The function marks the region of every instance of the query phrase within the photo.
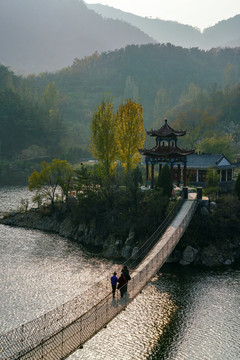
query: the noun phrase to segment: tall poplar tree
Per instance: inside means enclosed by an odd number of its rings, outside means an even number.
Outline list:
[[[145,139],[145,133],[143,125],[143,113],[141,104],[131,100],[132,99],[127,99],[125,105],[123,102],[119,107],[117,112],[115,116],[116,122],[116,143],[118,155],[118,158],[121,162],[125,170],[129,171],[135,168],[138,163],[140,162],[141,156],[137,150],[143,146]]]
[[[55,82],[50,82],[46,87],[44,91],[42,102],[45,110],[45,119],[44,123],[46,132],[47,140],[49,151],[51,156],[60,156],[62,149],[61,144],[62,146],[62,140],[64,136],[65,128],[59,108],[59,93],[56,87]]]
[[[103,175],[106,177],[113,175],[116,164],[117,156],[115,140],[116,129],[116,125],[113,112],[113,103],[108,99],[104,99],[97,109],[94,113],[91,124],[91,150],[92,154],[98,161],[103,171]]]

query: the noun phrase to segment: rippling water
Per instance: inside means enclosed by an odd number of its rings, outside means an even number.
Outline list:
[[[133,302],[127,307],[126,311],[122,313],[111,322],[108,327],[100,332],[79,350],[68,359],[70,360],[82,359],[133,360],[228,360],[240,360],[240,316],[240,269],[235,269],[208,271],[196,270],[179,267],[165,266],[162,272],[159,272],[155,278]]]
[[[223,270],[205,270],[185,267],[165,265],[147,287],[133,301],[127,308],[94,337],[86,343],[82,349],[69,356],[68,360],[191,360],[240,360],[240,272],[239,268],[227,268]],[[0,317],[1,330],[12,328],[56,306],[78,294],[111,269],[112,264],[86,257],[78,246],[58,236],[29,230],[0,226],[0,265],[1,269],[0,280]],[[13,197],[19,198],[19,194],[29,195],[26,188],[0,189],[1,212],[3,204],[2,199],[5,199],[5,208],[15,209]]]
[[[55,234],[49,234],[38,231],[0,225],[0,327],[1,333],[11,329],[33,319],[71,299],[85,290],[104,277],[112,269],[112,264],[89,257],[84,254],[79,245]],[[13,210],[18,208],[21,198],[27,198],[31,199],[32,194],[25,188],[12,187],[10,188],[0,188],[0,212]]]

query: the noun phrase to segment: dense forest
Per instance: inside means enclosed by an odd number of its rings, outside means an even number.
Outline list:
[[[60,106],[63,115],[64,121],[73,131],[70,135],[80,144],[86,146],[89,142],[91,116],[96,106],[100,103],[103,96],[110,93],[113,98],[116,107],[128,97],[136,101],[139,97],[143,106],[144,124],[145,128],[160,127],[165,116],[169,117],[169,123],[175,122],[179,113],[195,107],[205,110],[210,114],[217,116],[214,133],[231,121],[237,122],[238,95],[237,84],[240,80],[240,49],[228,49],[205,51],[197,49],[186,49],[169,44],[165,45],[154,45],[150,44],[141,46],[129,46],[123,49],[101,55],[95,54],[82,60],[75,59],[72,66],[53,74],[46,73],[39,76],[29,76],[28,81],[31,86],[40,87],[43,92],[48,82],[54,82],[57,88],[62,96]],[[205,118],[205,127],[209,126]],[[187,123],[190,138],[192,136]],[[197,140],[203,140],[205,136],[203,132],[202,139]],[[210,107],[207,101],[212,102]],[[207,136],[215,134],[210,132]],[[191,141],[188,146],[193,146]],[[190,101],[196,101],[192,105]]]
[[[96,53],[81,60],[76,58],[73,65],[56,72],[24,77],[17,76],[5,66],[0,66],[0,120],[1,124],[0,151],[2,176],[11,160],[11,166],[26,166],[26,161],[37,163],[42,159],[58,157],[75,163],[91,157],[89,149],[90,135],[90,125],[94,111],[105,95],[112,97],[116,108],[124,101],[129,98],[140,101],[143,107],[144,126],[146,130],[161,127],[166,116],[172,126],[187,130],[187,135],[184,139],[184,146],[204,151],[222,153],[234,160],[235,154],[239,154],[240,116],[240,49],[215,49],[204,51],[196,48],[186,49],[169,44],[165,45],[150,45],[133,46],[100,55]]]

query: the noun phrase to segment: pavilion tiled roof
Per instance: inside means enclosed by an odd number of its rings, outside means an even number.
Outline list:
[[[162,156],[166,157],[177,156],[187,156],[193,154],[194,154],[195,150],[182,149],[178,148],[180,147],[162,146],[157,145],[151,149],[139,149],[140,154],[147,156],[152,156],[156,157],[157,156],[161,157]]]
[[[151,130],[146,133],[151,136],[168,137],[173,136],[171,135],[178,136],[183,136],[187,133],[186,132],[185,130],[175,130],[168,125],[167,120],[165,120],[165,122],[163,126],[160,129],[156,130]]]

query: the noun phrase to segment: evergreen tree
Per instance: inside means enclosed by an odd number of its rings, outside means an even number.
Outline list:
[[[171,197],[172,193],[173,187],[172,183],[170,170],[168,164],[165,164],[160,173],[157,180],[155,187],[156,189],[161,188],[163,189],[163,195],[168,195],[166,196]]]
[[[235,183],[235,187],[234,189],[235,193],[239,200],[240,200],[240,174],[239,172],[237,179]]]

